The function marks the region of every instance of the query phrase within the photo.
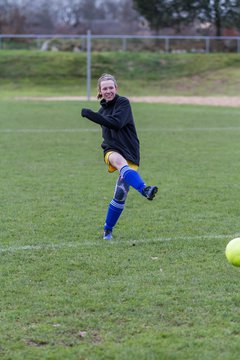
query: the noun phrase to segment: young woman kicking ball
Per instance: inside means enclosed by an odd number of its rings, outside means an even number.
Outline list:
[[[82,116],[102,126],[102,132],[103,140],[102,147],[104,154],[104,160],[108,167],[108,172],[113,172],[117,170],[119,174],[116,184],[113,198],[109,204],[104,227],[103,240],[111,240],[113,229],[117,222],[124,208],[127,196],[130,186],[137,190],[141,195],[149,200],[153,200],[158,190],[157,186],[147,186],[137,171],[140,163],[139,141],[136,130],[130,103],[128,99],[117,94],[118,87],[115,77],[109,74],[103,74],[98,81],[98,99],[101,99],[100,103],[101,107],[97,113],[89,109],[83,108],[81,112]]]

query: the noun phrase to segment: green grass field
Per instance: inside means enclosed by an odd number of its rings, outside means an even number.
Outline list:
[[[0,225],[1,287],[0,356],[2,360],[42,359],[71,360],[238,360],[240,351],[239,308],[240,304],[239,285],[240,270],[228,264],[224,253],[227,242],[240,234],[239,215],[240,188],[239,155],[240,109],[210,107],[161,105],[155,104],[132,104],[141,143],[142,161],[140,171],[147,183],[159,185],[160,193],[152,203],[131,189],[126,208],[110,242],[101,239],[106,209],[112,196],[116,175],[107,173],[100,148],[101,128],[79,117],[81,107],[90,104],[77,102],[25,102],[1,101],[0,143],[1,155],[1,210]],[[90,103],[92,108],[98,109],[97,103]]]

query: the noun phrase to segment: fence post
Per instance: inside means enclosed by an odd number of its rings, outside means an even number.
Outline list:
[[[124,37],[123,36],[122,43],[122,50],[125,51],[127,50],[127,39]]]
[[[165,39],[165,52],[168,53],[169,53],[170,47],[169,43],[170,41],[170,40],[167,36]]]
[[[89,101],[91,98],[91,32],[89,29],[87,32],[87,100]]]
[[[208,38],[206,38],[206,48],[205,52],[208,53],[209,53],[210,49],[210,39]]]
[[[237,42],[237,53],[240,53],[240,40],[238,37]]]

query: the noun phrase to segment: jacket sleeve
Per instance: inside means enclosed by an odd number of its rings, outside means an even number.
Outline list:
[[[131,113],[131,109],[130,104],[128,99],[121,97],[123,98],[119,99],[115,106],[113,113],[110,115],[103,115],[98,112],[95,112],[89,109],[82,109],[82,116],[87,118],[92,121],[100,125],[102,125],[109,128],[118,130],[125,126],[126,125],[128,121],[129,115]]]

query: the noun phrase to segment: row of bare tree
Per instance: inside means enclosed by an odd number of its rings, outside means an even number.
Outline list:
[[[11,0],[0,0],[0,34],[82,34],[89,30],[94,34],[145,34],[151,31],[155,34],[161,34],[166,28],[168,32],[173,31],[181,34],[184,30],[186,36],[192,28],[202,25],[201,28],[207,30],[214,29],[216,36],[222,35],[224,29],[229,29],[234,32],[229,35],[237,35],[240,28],[240,0],[121,0]],[[204,35],[210,35],[206,31]]]
[[[138,12],[134,10],[132,0],[38,0],[0,0],[0,33],[5,34],[51,34],[55,33],[70,34],[82,34],[89,30],[96,34],[134,34],[146,26],[146,22]]]

